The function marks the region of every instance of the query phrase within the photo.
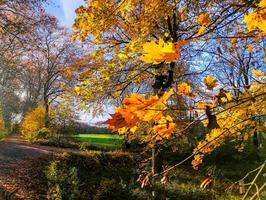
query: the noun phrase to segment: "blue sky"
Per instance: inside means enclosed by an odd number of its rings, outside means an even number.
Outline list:
[[[75,11],[80,5],[84,4],[84,0],[51,0],[49,4],[46,8],[46,9],[48,13],[57,17],[59,21],[60,25],[65,26],[71,28],[75,18]]]

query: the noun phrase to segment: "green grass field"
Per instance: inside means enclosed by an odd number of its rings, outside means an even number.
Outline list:
[[[103,147],[118,148],[122,147],[123,139],[124,138],[118,135],[110,134],[79,134],[78,136],[78,140],[81,142],[85,143],[89,143],[91,145],[99,147]]]

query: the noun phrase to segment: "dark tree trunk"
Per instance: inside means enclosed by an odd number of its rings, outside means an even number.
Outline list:
[[[49,117],[50,119],[49,114],[49,105],[48,100],[45,99],[44,103],[45,105],[45,127],[48,128],[50,124],[50,120]]]

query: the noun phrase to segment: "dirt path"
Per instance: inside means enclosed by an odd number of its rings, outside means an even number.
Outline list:
[[[42,156],[50,153],[49,150],[43,149],[40,147],[26,145],[18,135],[13,135],[15,136],[11,136],[4,141],[6,142],[0,142],[0,176],[11,170],[9,167],[14,164],[18,162],[29,158],[33,158]],[[1,177],[0,179],[0,184],[1,182]]]
[[[0,200],[9,199],[34,199],[27,193],[31,191],[23,191],[23,185],[19,185],[17,178],[21,173],[17,173],[22,171],[25,177],[19,177],[20,178],[29,179],[32,177],[27,177],[27,163],[36,161],[41,158],[46,157],[52,153],[59,153],[68,152],[75,153],[79,152],[78,150],[57,148],[53,147],[45,146],[33,145],[29,145],[23,142],[21,138],[17,135],[13,135],[6,139],[4,142],[0,142]],[[46,199],[44,198],[37,198],[40,199]]]

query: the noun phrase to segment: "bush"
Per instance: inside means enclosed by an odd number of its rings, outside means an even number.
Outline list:
[[[21,125],[20,131],[25,141],[32,143],[39,142],[45,142],[57,144],[57,143],[61,143],[66,144],[65,140],[69,139],[71,135],[75,134],[75,128],[72,124],[72,115],[63,115],[64,110],[58,110],[49,112],[49,129],[45,125],[46,117],[45,108],[40,105],[35,109],[27,114],[24,119]],[[60,141],[63,140],[63,142]]]
[[[59,199],[68,199],[75,200],[90,199],[94,200],[105,199],[115,199],[119,200],[126,199],[130,200],[132,195],[131,194],[128,186],[132,183],[132,179],[134,163],[133,158],[129,155],[123,152],[119,152],[103,153],[94,151],[96,152],[89,152],[85,155],[80,155],[72,154],[74,155],[64,154],[59,157],[52,157],[52,159],[44,171],[48,182],[47,198],[52,200]]]
[[[47,179],[48,179],[48,184],[47,199],[54,200],[60,200],[67,196],[68,198],[66,199],[72,200],[79,199],[80,194],[79,189],[78,171],[75,167],[71,167],[68,170],[65,166],[63,170],[59,170],[58,168],[58,164],[56,161],[52,161],[45,171]]]
[[[96,194],[93,199],[94,200],[107,200],[114,199],[119,200],[132,199],[130,198],[130,194],[129,192],[126,188],[122,187],[122,185],[115,180],[113,179],[106,179],[101,181]]]
[[[43,106],[38,106],[37,108],[27,114],[24,119],[21,125],[21,133],[25,141],[32,143],[39,141],[41,139],[45,138],[51,133],[50,130],[46,129],[45,126],[45,110]]]
[[[2,115],[0,115],[0,142],[7,134],[7,130],[6,130],[4,121]]]
[[[79,145],[71,138],[62,137],[58,137],[54,135],[50,137],[49,136],[48,140],[47,140],[40,142],[40,143],[45,145],[58,147],[67,148],[71,148],[78,149],[79,147]]]

